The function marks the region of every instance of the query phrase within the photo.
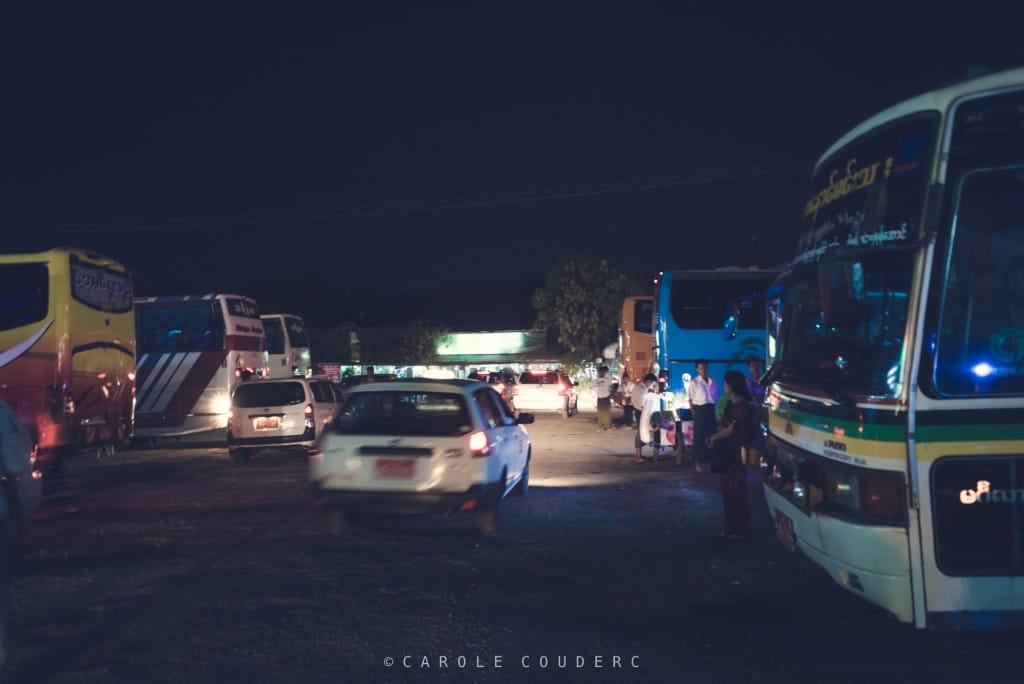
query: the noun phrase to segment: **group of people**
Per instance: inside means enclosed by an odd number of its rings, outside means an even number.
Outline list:
[[[717,382],[708,376],[708,361],[701,359],[695,363],[696,374],[687,385],[687,396],[693,421],[694,464],[697,472],[708,472],[713,459],[719,461],[724,512],[724,528],[719,536],[732,540],[745,540],[750,532],[751,504],[746,482],[745,453],[758,450],[764,390],[760,382],[761,364],[756,359],[748,362],[749,376],[732,369],[723,376],[724,405],[719,416],[716,410],[720,398]],[[660,384],[662,380],[651,372],[635,383],[625,372],[620,386],[626,425],[636,425],[634,462],[643,463],[655,457],[644,458],[643,446],[654,445],[657,454],[657,427],[651,419],[661,409]],[[601,398],[600,394],[598,400],[599,422],[601,426]],[[610,410],[610,397],[607,405]]]

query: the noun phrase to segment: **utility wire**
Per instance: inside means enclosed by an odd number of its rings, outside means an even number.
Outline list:
[[[60,233],[86,234],[100,232],[149,232],[235,226],[309,222],[445,211],[597,196],[601,195],[733,180],[765,175],[810,171],[812,161],[774,163],[750,167],[717,170],[665,177],[633,179],[581,186],[572,186],[543,190],[458,197],[436,200],[370,204],[319,210],[284,210],[244,214],[138,220],[132,221],[75,223],[15,226],[14,229],[31,230],[39,234]]]

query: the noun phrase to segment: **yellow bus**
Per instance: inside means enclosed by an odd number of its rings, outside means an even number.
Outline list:
[[[876,115],[837,140],[816,163],[804,212],[803,232],[790,265],[768,294],[768,371],[762,382],[770,386],[770,416],[764,493],[780,539],[827,570],[840,586],[918,627],[981,629],[1024,625],[1024,68],[960,83],[915,97]]]
[[[110,258],[81,249],[64,247],[38,253],[0,256],[0,394],[13,408],[29,430],[36,445],[38,462],[46,469],[84,448],[107,452],[131,439],[135,385],[135,334],[131,276],[126,267]]]
[[[618,335],[619,339],[618,356],[619,374],[628,373],[637,382],[653,370],[654,364],[653,352],[654,308],[654,296],[631,296],[625,298],[621,309]]]

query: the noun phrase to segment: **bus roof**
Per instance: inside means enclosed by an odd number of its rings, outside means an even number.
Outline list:
[[[961,81],[945,87],[915,96],[886,109],[867,119],[849,131],[828,148],[819,158],[815,166],[815,170],[827,159],[854,140],[870,130],[887,122],[916,112],[929,111],[946,111],[954,101],[964,96],[981,94],[990,91],[994,92],[1016,86],[1024,85],[1024,67],[1021,67]]]
[[[150,303],[157,302],[162,303],[188,301],[195,301],[208,300],[220,297],[245,299],[256,302],[252,297],[228,293],[207,293],[205,294],[181,295],[172,295],[141,297],[135,297],[135,303]]]

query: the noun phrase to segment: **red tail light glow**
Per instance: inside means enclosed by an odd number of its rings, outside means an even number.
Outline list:
[[[469,440],[469,447],[472,457],[486,457],[491,453],[492,447],[485,432],[478,431],[471,434]]]
[[[307,404],[304,410],[305,418],[305,428],[313,428],[315,424],[314,415],[314,408],[312,404]]]

